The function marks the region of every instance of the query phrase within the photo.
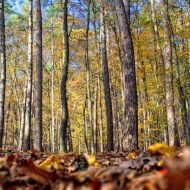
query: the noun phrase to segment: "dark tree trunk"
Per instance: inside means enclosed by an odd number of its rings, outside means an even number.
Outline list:
[[[100,41],[101,41],[100,45],[100,49],[102,56],[103,75],[104,92],[105,98],[106,111],[107,125],[107,151],[113,151],[113,122],[112,109],[112,105],[110,91],[109,79],[108,62],[107,57],[106,38],[105,19],[105,7],[104,2],[101,2],[100,21]]]
[[[34,149],[36,149],[40,151],[42,151],[42,24],[41,5],[40,0],[36,0],[36,40],[36,98],[35,117],[35,122],[34,141]]]
[[[123,0],[113,0],[115,1],[116,11],[117,13],[119,26],[121,34],[122,42],[124,53],[124,76],[125,90],[124,117],[125,121],[124,143],[124,149],[129,148],[130,150],[134,149],[138,149],[138,109],[137,92],[136,81],[135,66],[135,62],[133,45],[128,17],[127,15],[131,15],[127,12],[126,12]],[[130,1],[126,0],[129,6]],[[128,11],[130,10],[129,8]]]
[[[0,88],[0,148],[3,148],[3,143],[4,125],[4,113],[5,101],[5,97],[6,79],[6,58],[5,41],[5,26],[4,9],[4,0],[0,0],[0,53],[1,71]]]
[[[27,87],[26,104],[26,108],[25,125],[25,135],[24,146],[25,150],[29,150],[30,149],[30,145],[31,127],[31,111],[32,93],[32,84],[33,66],[33,58],[32,60],[33,51],[32,46],[33,48],[33,0],[29,0],[29,22],[28,39],[28,71],[27,75],[28,75],[27,83]]]
[[[61,85],[61,93],[62,111],[62,120],[60,132],[60,151],[68,152],[67,151],[67,143],[66,141],[67,137],[68,119],[68,110],[67,99],[66,86],[68,75],[69,54],[69,44],[68,27],[67,18],[68,12],[67,3],[68,5],[68,0],[64,0],[63,3],[63,39],[64,49],[64,53],[63,57],[64,57],[63,63],[63,67]]]

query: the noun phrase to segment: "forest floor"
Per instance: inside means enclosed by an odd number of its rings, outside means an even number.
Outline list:
[[[184,147],[177,151],[172,147],[161,144],[156,144],[149,147],[147,151],[120,152],[98,153],[89,155],[85,153],[80,154],[74,153],[45,154],[34,150],[26,152],[11,150],[0,150],[0,190],[50,190],[48,189],[57,190],[124,190],[122,189],[131,190],[190,190],[190,147]]]

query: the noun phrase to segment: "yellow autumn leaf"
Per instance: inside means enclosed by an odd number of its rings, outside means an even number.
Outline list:
[[[96,166],[97,167],[101,165],[96,161],[96,155],[94,154],[90,154],[90,155],[87,159],[88,165],[92,166]]]
[[[101,165],[96,161],[95,160],[94,166],[96,167],[100,167]]]
[[[134,159],[138,156],[137,155],[136,151],[133,151],[127,155],[127,159]]]
[[[90,154],[90,156],[87,161],[89,165],[94,165],[95,161],[96,163],[96,158],[95,154]]]
[[[43,162],[39,165],[40,168],[46,170],[50,170],[52,168],[56,169],[54,170],[62,169],[62,165],[60,164],[60,160],[58,156],[55,154],[54,154],[49,157]]]
[[[175,147],[166,145],[161,143],[157,143],[153,145],[148,148],[148,151],[152,154],[158,154],[163,155],[167,157],[173,156],[176,155]]]

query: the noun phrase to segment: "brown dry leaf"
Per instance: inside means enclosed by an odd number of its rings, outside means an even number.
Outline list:
[[[182,153],[180,157],[176,156],[172,158],[164,160],[164,164],[165,166],[168,171],[165,177],[165,180],[166,178],[168,184],[168,188],[167,190],[171,189],[174,190],[184,190],[188,189],[189,185],[190,177],[190,151],[189,149],[185,149]]]
[[[10,154],[7,158],[6,161],[9,167],[13,166],[11,165],[16,165],[16,160],[18,156],[16,153],[14,153]]]
[[[22,160],[20,166],[21,164],[21,168],[22,168],[24,173],[32,179],[37,182],[43,184],[41,185],[46,185],[50,184],[55,181],[56,177],[57,177],[56,174],[57,173],[53,173],[47,172],[36,166],[31,158],[28,160]]]
[[[116,157],[114,158],[119,157],[121,156],[120,153],[118,153],[111,151],[112,152],[108,152],[107,155],[111,157]]]
[[[141,169],[144,164],[144,162],[140,160],[134,159],[136,160],[132,159],[131,160],[125,161],[123,161],[120,165],[120,167],[128,169],[137,169],[137,170]]]
[[[120,190],[124,189],[120,187],[113,182],[109,183],[107,183],[102,185],[100,189],[101,190]]]
[[[0,171],[0,184],[4,184],[2,183],[4,182],[6,177],[9,173],[8,171]]]

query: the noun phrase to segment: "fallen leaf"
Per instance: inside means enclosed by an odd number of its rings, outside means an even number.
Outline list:
[[[148,148],[148,150],[150,153],[151,154],[155,155],[155,154],[159,155],[163,155],[167,157],[174,156],[176,155],[175,147],[171,146],[168,146],[164,144],[158,143],[157,143],[153,145]]]

